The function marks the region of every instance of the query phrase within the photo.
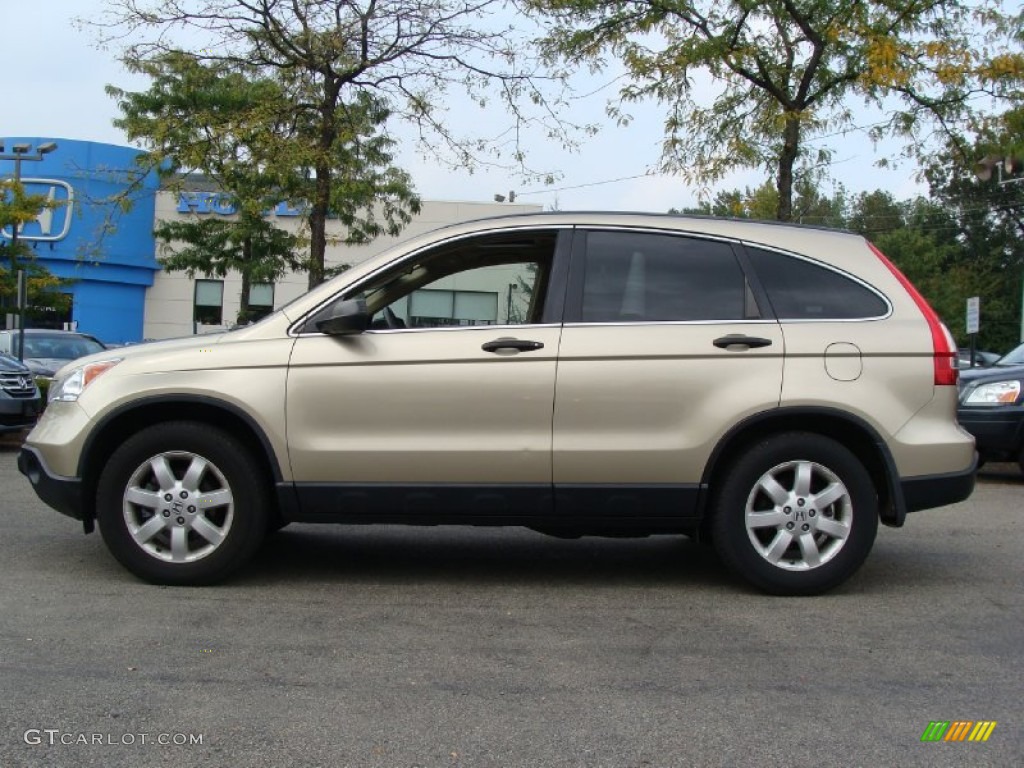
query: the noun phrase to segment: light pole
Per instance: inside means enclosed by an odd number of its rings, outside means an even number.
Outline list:
[[[0,140],[0,160],[11,160],[14,164],[14,173],[13,178],[15,187],[20,186],[21,174],[21,162],[26,161],[42,161],[43,157],[57,148],[57,143],[48,141],[33,148],[30,143],[19,143],[11,146],[12,154],[6,154],[4,144]],[[27,301],[27,289],[19,299],[19,319],[18,360],[24,360],[24,336],[25,312]],[[12,265],[17,258],[17,250],[19,230],[19,224],[15,221],[12,225],[11,245]]]

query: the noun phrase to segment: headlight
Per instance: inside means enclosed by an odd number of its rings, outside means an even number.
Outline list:
[[[52,382],[48,394],[48,402],[61,401],[69,402],[76,401],[83,391],[100,375],[120,362],[122,358],[117,358],[90,363],[73,368],[68,373]]]
[[[1000,405],[1014,405],[1021,395],[1021,380],[1009,380],[982,384],[968,394],[964,401],[965,405],[995,406]]]

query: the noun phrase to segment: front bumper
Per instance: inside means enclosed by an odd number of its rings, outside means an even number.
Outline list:
[[[962,427],[975,437],[977,448],[982,457],[986,459],[1008,459],[1017,460],[1024,445],[1024,405],[1018,406],[962,407],[957,410],[957,418]]]
[[[32,398],[10,397],[0,393],[0,432],[18,431],[33,426],[37,419],[40,409],[40,400],[38,396]]]
[[[23,447],[19,453],[17,462],[19,471],[28,478],[40,499],[50,507],[74,519],[84,521],[83,487],[80,478],[58,476],[49,470],[41,456],[34,448]]]

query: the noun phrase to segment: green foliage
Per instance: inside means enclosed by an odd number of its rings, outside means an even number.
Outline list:
[[[777,219],[796,219],[793,203],[798,178],[831,161],[828,144],[809,145],[811,139],[837,135],[854,126],[850,100],[856,98],[891,115],[887,122],[874,128],[878,137],[890,132],[916,141],[936,123],[942,130],[970,116],[970,96],[980,90],[1004,96],[1019,93],[1024,71],[1018,20],[1003,13],[998,0],[920,2],[803,0],[527,0],[532,7],[550,18],[551,31],[542,44],[549,60],[604,69],[611,57],[624,66],[629,78],[611,112],[622,119],[627,103],[652,98],[667,107],[661,167],[704,189],[738,168],[760,167],[770,174],[778,191]],[[710,75],[713,95],[704,97],[694,82]]]
[[[26,315],[27,321],[47,319],[54,313],[63,314],[70,310],[71,298],[62,292],[74,284],[73,280],[57,277],[35,260],[21,263],[12,269],[9,262],[0,265],[0,309],[3,313],[16,312],[17,300],[17,272],[20,268],[26,272],[28,300]]]
[[[248,0],[107,0],[103,20],[81,20],[99,29],[102,42],[125,47],[123,61],[132,71],[144,71],[170,55],[192,55],[197,63],[248,81],[273,84],[264,119],[272,151],[258,153],[269,168],[297,169],[305,181],[303,198],[308,202],[310,286],[319,283],[324,275],[325,222],[333,214],[350,227],[349,239],[365,241],[385,232],[397,233],[419,207],[408,176],[392,165],[392,144],[383,127],[393,119],[404,120],[416,129],[422,151],[455,168],[500,167],[540,179],[551,174],[526,168],[523,135],[536,132],[569,146],[577,128],[560,118],[559,78],[538,77],[535,49],[508,19],[506,0],[300,0],[252,2]],[[494,111],[488,97],[505,107],[511,125],[491,138],[463,134],[464,127],[474,123],[462,113],[449,112],[446,94],[454,92]]]
[[[12,313],[17,303],[17,272],[23,269],[26,273],[29,308],[28,315],[45,314],[47,309],[66,312],[69,307],[69,299],[59,290],[71,285],[73,281],[57,277],[35,260],[34,250],[21,240],[15,246],[10,239],[0,237],[0,307]],[[0,180],[0,229],[11,230],[35,219],[43,209],[60,206],[60,202],[51,202],[43,195],[27,195],[23,185],[11,179]]]
[[[710,202],[703,202],[695,208],[685,209],[681,212],[732,218],[762,220],[775,220],[778,207],[779,194],[775,185],[768,180],[756,188],[750,188],[718,191]],[[817,187],[803,179],[796,187],[796,194],[793,204],[793,219],[799,223],[832,227],[844,227],[846,223],[846,194],[841,188],[830,198],[821,194]]]
[[[949,229],[939,230],[955,240],[962,252],[964,263],[969,265],[973,281],[962,290],[963,298],[975,295],[981,297],[981,322],[979,345],[997,351],[1006,351],[1020,341],[1020,323],[1024,274],[1024,182],[1021,176],[1012,183],[998,184],[996,177],[982,182],[974,172],[974,162],[988,155],[1024,155],[1024,105],[990,118],[980,124],[974,137],[955,136],[950,139],[947,152],[928,167],[926,175],[930,185],[932,199],[948,213]],[[956,325],[963,328],[962,317]]]
[[[723,217],[762,220],[774,220],[778,202],[778,192],[770,182],[765,182],[756,188],[747,187],[743,190],[723,190],[718,192],[711,201],[703,201],[697,208],[683,209],[683,213],[693,213]]]
[[[1001,258],[991,258],[1002,249],[1000,235],[975,230],[940,189],[933,187],[932,197],[898,202],[888,192],[878,191],[860,195],[853,202],[847,214],[847,227],[868,237],[902,270],[933,306],[962,346],[970,343],[966,331],[966,299],[975,296],[981,297],[982,319],[978,342],[980,348],[1005,353],[1018,342],[1021,269],[1008,268]],[[968,205],[974,212],[987,219],[983,190],[975,189],[975,199]]]
[[[50,203],[44,195],[30,195],[26,193],[23,185],[12,178],[0,179],[0,228],[19,228],[25,224],[36,219],[43,210],[49,207],[55,207],[59,203]],[[6,261],[19,257],[26,256],[25,249],[19,246],[18,253],[14,253],[9,239],[3,238],[0,242]]]
[[[159,260],[170,271],[185,271],[191,278],[198,274],[222,277],[233,271],[245,274],[255,282],[274,282],[289,270],[298,271],[304,266],[302,260],[295,252],[296,236],[276,227],[262,216],[254,216],[243,212],[235,221],[222,218],[203,218],[191,221],[162,222],[157,228],[155,234],[164,244],[165,255]]]
[[[149,90],[132,94],[112,87],[107,91],[116,98],[123,115],[116,123],[131,139],[141,141],[149,152],[144,162],[161,173],[170,186],[183,185],[186,174],[200,174],[212,187],[224,192],[240,213],[232,220],[162,226],[156,234],[166,243],[180,239],[190,246],[184,254],[163,259],[167,268],[214,274],[237,268],[245,281],[260,282],[263,275],[280,276],[287,268],[308,270],[311,286],[323,280],[327,217],[337,218],[346,226],[346,242],[365,243],[384,233],[397,234],[420,207],[407,174],[392,165],[392,141],[379,129],[389,115],[386,109],[368,93],[355,93],[351,102],[336,101],[330,108],[311,109],[316,97],[305,80],[293,73],[273,71],[268,78],[252,67],[220,61],[205,64],[199,55],[176,51],[129,62],[130,68],[152,78]],[[263,212],[280,201],[306,201],[311,251],[305,258],[295,255],[303,240],[277,231],[263,220]]]

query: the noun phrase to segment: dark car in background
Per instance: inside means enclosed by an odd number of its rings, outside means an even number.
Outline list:
[[[25,329],[23,360],[36,377],[51,378],[64,365],[74,360],[107,349],[104,344],[91,335],[77,332],[47,329]],[[2,330],[0,334],[0,354],[6,354],[11,357],[18,357],[19,332],[15,330]]]
[[[958,358],[960,369],[975,368],[981,367],[985,368],[989,367],[996,363],[1002,356],[997,353],[975,349],[973,365],[971,351],[969,348],[960,348],[958,351]]]
[[[1024,343],[988,367],[965,370],[960,372],[958,418],[961,425],[975,437],[980,458],[984,461],[1017,461],[1024,472]]]
[[[30,370],[16,359],[0,353],[0,433],[18,431],[32,426],[35,422],[40,409],[40,393]]]

